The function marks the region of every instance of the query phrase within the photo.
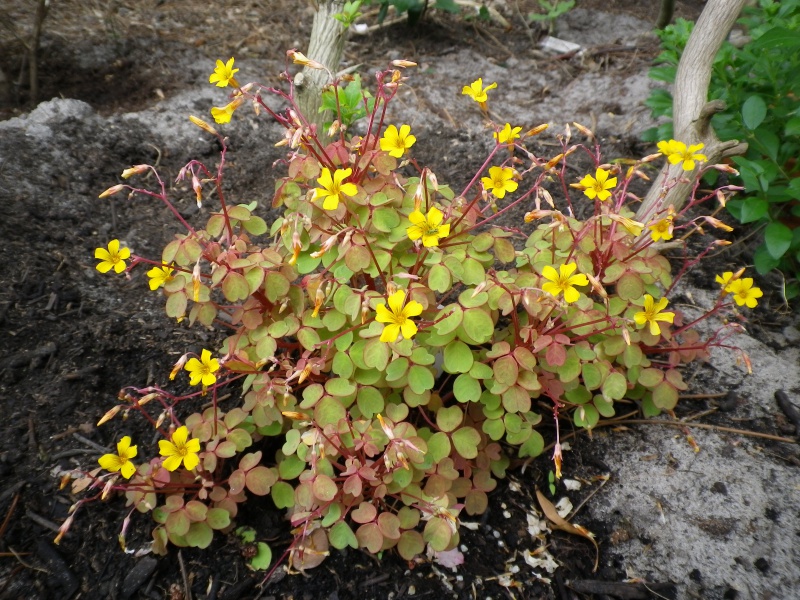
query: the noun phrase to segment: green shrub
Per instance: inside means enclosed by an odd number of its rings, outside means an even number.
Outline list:
[[[745,27],[751,40],[740,49],[726,41],[714,62],[708,98],[724,100],[728,109],[712,117],[712,125],[721,140],[739,139],[749,143],[747,155],[732,158],[740,174],[738,180],[745,188],[747,197],[732,200],[726,208],[741,223],[763,227],[763,241],[754,253],[755,268],[762,274],[778,268],[785,278],[784,296],[788,299],[800,294],[800,196],[800,170],[796,161],[800,148],[800,0],[782,1],[760,0],[758,6],[745,9],[739,23]],[[674,81],[677,64],[692,28],[692,22],[679,20],[659,33],[663,49],[650,73],[652,78],[670,83]],[[672,117],[672,97],[666,90],[654,90],[647,103],[656,117]],[[646,141],[672,138],[672,122],[668,121],[644,134]]]

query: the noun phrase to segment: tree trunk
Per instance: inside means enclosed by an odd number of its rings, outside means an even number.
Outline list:
[[[307,57],[322,64],[333,74],[337,72],[343,56],[346,31],[342,23],[333,18],[333,15],[343,12],[344,3],[342,0],[325,0],[320,3],[314,18]],[[329,113],[319,113],[322,89],[331,82],[330,74],[325,70],[305,68],[302,72],[297,101],[301,112],[310,124],[316,125],[320,139],[327,139],[326,133],[322,129],[322,124],[335,118]]]
[[[708,158],[709,164],[717,163],[725,157],[744,154],[748,145],[735,140],[720,142],[710,125],[711,117],[725,108],[724,102],[718,101],[708,102],[708,92],[713,61],[722,44],[739,15],[745,0],[709,0],[692,32],[678,66],[673,94],[674,100],[673,108],[674,138],[689,145],[701,142],[706,146],[702,151]],[[647,223],[656,213],[671,205],[678,211],[685,203],[694,183],[685,176],[680,165],[671,165],[667,163],[650,189],[637,213],[637,220]],[[671,180],[681,177],[686,181],[676,184],[665,196],[661,188],[665,177]]]

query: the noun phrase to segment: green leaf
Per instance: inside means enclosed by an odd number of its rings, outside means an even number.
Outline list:
[[[618,400],[622,399],[627,391],[627,382],[625,376],[620,373],[614,372],[615,373],[610,373],[604,382],[601,389],[603,397],[609,400]]]
[[[460,456],[466,459],[473,459],[477,457],[478,453],[478,445],[481,440],[480,432],[471,427],[463,427],[452,433],[452,439],[453,445]]]
[[[652,401],[655,406],[663,410],[671,410],[676,406],[678,399],[678,393],[676,389],[665,380],[653,389]]]
[[[795,116],[786,123],[784,132],[785,136],[800,136],[800,116]]]
[[[530,457],[535,457],[540,455],[544,448],[544,439],[538,432],[534,430],[526,442],[521,445],[519,449],[519,458]]]
[[[428,274],[428,285],[434,292],[443,293],[449,290],[452,283],[450,270],[442,264],[437,264],[432,266]]]
[[[309,327],[302,327],[297,333],[297,337],[302,346],[307,350],[313,351],[320,342],[320,337],[316,330]]]
[[[272,486],[271,493],[271,497],[277,508],[282,509],[289,508],[295,505],[294,491],[291,485],[283,481],[279,481]]]
[[[336,484],[331,478],[324,474],[318,473],[312,484],[312,490],[315,497],[322,502],[329,502],[334,499],[338,491],[338,488]]]
[[[331,378],[326,381],[325,386],[326,392],[332,396],[341,397],[346,397],[356,393],[356,387],[354,383],[348,379],[338,378]]]
[[[597,366],[592,363],[584,363],[582,366],[582,376],[584,384],[588,390],[593,390],[599,388],[602,382],[602,376]]]
[[[772,256],[764,244],[760,245],[754,254],[753,260],[755,268],[759,274],[765,274],[778,267],[780,261],[772,257]]]
[[[433,550],[440,552],[445,550],[449,545],[453,535],[450,525],[444,518],[434,517],[426,523],[423,533],[423,540],[429,544]]]
[[[277,481],[278,477],[274,469],[269,468],[262,465],[255,468],[247,472],[245,481],[247,489],[254,494],[259,496],[263,496],[269,493],[271,488]]]
[[[220,508],[210,508],[208,511],[206,521],[211,528],[217,530],[223,529],[229,526],[231,521],[230,514],[227,510]]]
[[[209,525],[204,522],[196,522],[191,525],[188,531],[184,536],[187,543],[190,547],[196,547],[201,549],[205,549],[210,545],[213,538],[213,531]]]
[[[378,389],[370,386],[364,386],[359,389],[357,397],[357,404],[363,416],[367,418],[371,418],[376,414],[382,412],[384,408],[384,397]]]
[[[792,230],[782,223],[778,222],[772,222],[766,228],[764,234],[765,245],[771,257],[775,259],[780,259],[788,250],[792,243]]]
[[[444,458],[449,457],[451,450],[451,445],[450,440],[446,433],[442,432],[436,432],[427,440],[428,454],[433,462],[434,463],[439,463]],[[437,412],[437,422],[439,417]]]
[[[743,224],[757,221],[765,218],[768,214],[769,206],[768,202],[765,198],[757,197],[750,197],[745,199],[744,203],[741,208],[741,223]]]
[[[470,375],[465,373],[458,376],[453,385],[453,392],[457,400],[462,403],[471,402],[476,402],[480,399],[481,393],[481,386],[479,382]]]
[[[778,48],[790,52],[800,50],[800,36],[797,35],[797,31],[781,27],[774,27],[762,35],[756,40],[750,44],[750,48],[755,51],[766,49]]]
[[[591,404],[587,404],[578,407],[573,414],[574,421],[576,426],[590,429],[596,425],[599,420],[599,414],[596,408]]]
[[[390,357],[391,352],[388,344],[380,341],[378,337],[367,340],[363,353],[363,361],[368,368],[373,368],[379,371],[385,371]]]
[[[328,537],[331,544],[334,548],[341,550],[348,546],[355,549],[358,548],[358,540],[350,527],[345,521],[341,521],[332,527],[328,533]]]
[[[462,324],[464,312],[459,304],[453,304],[445,310],[447,315],[433,327],[440,336],[445,336],[455,331]]]
[[[455,430],[461,423],[463,419],[463,411],[457,406],[450,407],[443,407],[438,410],[436,414],[436,423],[440,430],[448,433]]]
[[[422,553],[425,548],[425,542],[422,535],[418,532],[413,530],[407,530],[402,533],[398,541],[397,548],[398,552],[404,560],[410,561],[416,556]]]
[[[628,272],[621,277],[617,283],[617,292],[620,298],[630,301],[642,298],[644,291],[644,284],[640,275],[635,273]]]
[[[494,323],[491,317],[481,309],[477,308],[471,308],[464,311],[463,321],[461,325],[468,336],[478,344],[486,343],[490,340],[494,332]]]
[[[272,560],[272,552],[270,547],[265,542],[257,542],[257,552],[249,561],[248,566],[254,570],[266,570],[269,566]]]
[[[432,389],[434,385],[434,378],[432,373],[429,368],[418,365],[413,365],[410,369],[408,375],[408,386],[417,394],[421,394],[424,392]]]
[[[759,95],[752,95],[743,103],[741,112],[744,125],[752,131],[756,129],[764,120],[767,114],[767,107],[765,102]]]
[[[470,348],[464,342],[457,340],[453,340],[444,348],[444,370],[449,373],[468,373],[472,367],[474,360],[473,354]]]

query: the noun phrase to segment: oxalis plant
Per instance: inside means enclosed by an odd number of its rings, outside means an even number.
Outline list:
[[[604,162],[594,133],[575,123],[556,136],[561,151],[554,156],[537,156],[524,143],[547,128],[491,124],[495,143],[479,170],[458,194],[409,156],[416,140],[408,125],[386,123],[387,107],[405,80],[400,69],[414,65],[402,60],[377,75],[372,93],[354,91],[360,80],[337,80],[326,93],[338,109],[327,144],[296,108],[289,68],[284,74],[287,91],[237,83],[233,60],[218,63],[210,82],[233,89],[228,105],[210,110],[218,126],[248,105],[268,113],[285,127],[287,175],[277,181],[271,205],[284,213],[271,224],[255,214],[256,204],[233,204],[222,188],[228,142],[213,125],[194,116],[190,119],[222,145],[216,168],[191,160],[177,178],[191,183],[199,205],[213,191],[205,227],[196,228],[180,216],[154,166],[140,165],[124,170],[125,179],[152,172],[157,184],[153,190],[125,183],[108,188],[101,198],[127,191],[130,198],[155,198],[168,206],[183,228],[155,260],[134,254],[117,239],[96,250],[98,271],[123,273],[145,264],[151,289],[165,296],[167,316],[227,333],[220,346],[179,358],[168,378],[187,377],[192,392],[179,395],[162,386],[124,388],[101,424],[121,414],[139,414],[159,435],[158,447],[125,435],[92,472],[72,473],[74,491],[93,490],[74,506],[122,492],[130,509],[119,538],[122,544],[133,512],[152,513],[152,551],[163,555],[170,545],[207,548],[216,531],[231,532],[241,503],[254,496],[266,496],[291,519],[293,539],[284,556],[295,569],[313,568],[334,548],[361,547],[375,553],[393,549],[408,561],[423,553],[457,552],[460,514],[480,515],[513,456],[534,457],[544,452],[541,424],[555,425],[554,468],[560,478],[562,461],[559,429],[565,419],[591,432],[601,417],[613,417],[619,401],[635,402],[648,417],[674,408],[684,385],[680,365],[707,357],[711,347],[731,347],[726,340],[740,326],[722,318],[706,339],[694,329],[700,320],[754,307],[761,293],[741,271],[719,274],[720,294],[698,319],[687,320],[667,299],[678,278],[724,240],[716,240],[682,264],[675,278],[658,245],[673,238],[724,225],[710,216],[693,216],[702,202],[724,202],[737,189],[730,186],[700,194],[679,214],[661,206],[647,223],[635,222],[627,205],[639,200],[629,189],[653,161],[665,156],[696,180],[701,171],[731,167],[706,164],[700,148],[672,140],[661,142],[660,153],[627,162],[630,168]],[[496,85],[477,80],[461,90],[488,115],[487,102]],[[574,179],[566,167],[578,152],[589,158],[591,172]],[[278,114],[261,99],[266,92],[281,97],[287,108]],[[520,205],[528,209],[523,222],[509,224],[505,215]],[[322,68],[298,52],[288,52],[294,64]],[[367,121],[358,135],[352,121],[362,116]],[[74,510],[58,537],[68,530]]]

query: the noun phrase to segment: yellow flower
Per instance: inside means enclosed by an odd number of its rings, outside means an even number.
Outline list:
[[[154,291],[171,281],[173,278],[172,274],[175,269],[163,263],[161,267],[154,267],[147,272],[147,276],[150,278],[149,283],[150,289]]]
[[[321,175],[317,180],[321,187],[314,190],[314,201],[323,197],[323,209],[328,210],[335,210],[342,199],[342,194],[350,197],[355,196],[358,192],[357,186],[352,183],[342,183],[344,179],[351,175],[353,169],[337,169],[332,175],[330,169],[323,167]]]
[[[162,466],[169,471],[174,471],[183,463],[186,469],[190,471],[194,469],[199,463],[200,441],[195,438],[187,441],[188,437],[188,430],[186,426],[181,426],[172,434],[171,441],[165,440],[160,440],[159,445],[160,455],[166,457],[163,462]]]
[[[494,138],[501,144],[507,143],[508,144],[513,144],[514,140],[518,138],[522,128],[520,127],[511,127],[510,123],[506,123],[502,130],[493,133]]]
[[[667,305],[669,301],[665,298],[661,298],[656,304],[651,294],[644,294],[644,311],[638,312],[634,315],[634,320],[640,327],[648,323],[651,335],[660,335],[661,331],[658,321],[673,323],[675,314],[672,312],[661,312]]]
[[[651,231],[651,234],[653,241],[657,241],[662,238],[665,241],[672,239],[673,235],[673,226],[671,217],[666,217],[648,226]]]
[[[101,467],[111,472],[120,472],[124,478],[129,479],[136,471],[136,466],[129,460],[137,456],[137,446],[131,446],[131,440],[130,436],[124,436],[117,444],[117,454],[104,454],[98,461]]]
[[[518,183],[513,180],[514,170],[509,167],[500,167],[494,166],[489,168],[489,176],[480,178],[484,187],[498,198],[504,198],[506,192],[514,192],[518,187]]]
[[[670,140],[665,148],[671,151],[667,157],[669,162],[674,165],[681,163],[684,171],[691,171],[695,169],[695,161],[704,162],[708,159],[706,156],[697,152],[705,147],[703,143],[687,146],[682,142]]]
[[[487,91],[497,87],[497,82],[493,83],[484,88],[482,82],[482,78],[479,78],[468,86],[464,86],[462,89],[462,95],[467,95],[479,104],[483,108],[485,108],[485,103],[488,99]]]
[[[116,273],[120,273],[125,270],[126,266],[125,260],[129,258],[131,254],[130,249],[126,247],[120,248],[120,242],[116,239],[112,239],[108,244],[107,248],[96,248],[94,256],[102,261],[95,266],[99,272],[106,273],[113,268]]]
[[[725,272],[721,275],[717,275],[714,280],[721,285],[724,292],[730,292],[730,284],[735,281],[733,272]]]
[[[386,304],[378,305],[376,309],[376,321],[386,324],[380,338],[381,342],[395,342],[401,333],[404,339],[410,339],[417,333],[417,327],[410,317],[421,315],[423,308],[421,304],[413,300],[405,303],[406,294],[402,289],[388,297],[388,309]]]
[[[681,150],[681,145],[685,150],[685,145],[680,142],[676,142],[676,141],[672,139],[668,141],[659,141],[657,144],[658,151],[665,156],[668,156],[676,152]]]
[[[234,76],[240,69],[233,69],[234,60],[233,56],[226,64],[219,60],[216,61],[216,67],[209,79],[209,83],[216,83],[216,86],[223,88],[229,85],[238,88],[240,87]]]
[[[211,111],[210,111],[216,123],[220,124],[229,123],[234,112],[245,100],[240,96],[236,96],[229,104],[221,108],[217,107],[212,107]]]
[[[744,278],[732,281],[726,289],[732,296],[737,305],[741,306],[745,305],[749,308],[755,308],[757,305],[757,298],[763,297],[763,292],[757,287],[753,287],[753,278]]]
[[[633,235],[638,237],[642,232],[644,225],[639,222],[623,216],[610,213],[608,216],[613,220],[621,224],[627,231]]]
[[[218,360],[211,358],[211,352],[203,348],[200,360],[196,358],[191,358],[184,367],[190,373],[190,385],[199,385],[201,382],[204,388],[214,384],[217,378],[214,374],[220,367]]]
[[[613,177],[609,178],[610,172],[601,168],[596,168],[595,178],[588,174],[579,182],[584,188],[584,193],[588,198],[593,199],[597,198],[600,201],[604,201],[611,197],[609,190],[613,189],[617,184],[617,178]]]
[[[431,207],[426,217],[421,211],[414,211],[408,216],[413,226],[407,227],[407,235],[413,242],[421,238],[423,243],[424,247],[431,247],[439,245],[439,239],[449,236],[450,230],[450,224],[442,224],[443,218],[443,213],[435,207]]]
[[[542,273],[545,278],[550,280],[542,285],[542,289],[553,296],[557,296],[563,292],[565,302],[570,303],[577,301],[581,294],[576,290],[574,286],[584,286],[589,284],[587,277],[583,274],[571,275],[577,268],[576,263],[561,264],[558,273],[553,266],[545,266]]]
[[[380,147],[382,151],[388,152],[390,156],[397,158],[401,158],[407,149],[408,149],[414,144],[416,140],[415,136],[410,135],[410,125],[401,125],[399,132],[395,125],[389,125],[380,141]]]

